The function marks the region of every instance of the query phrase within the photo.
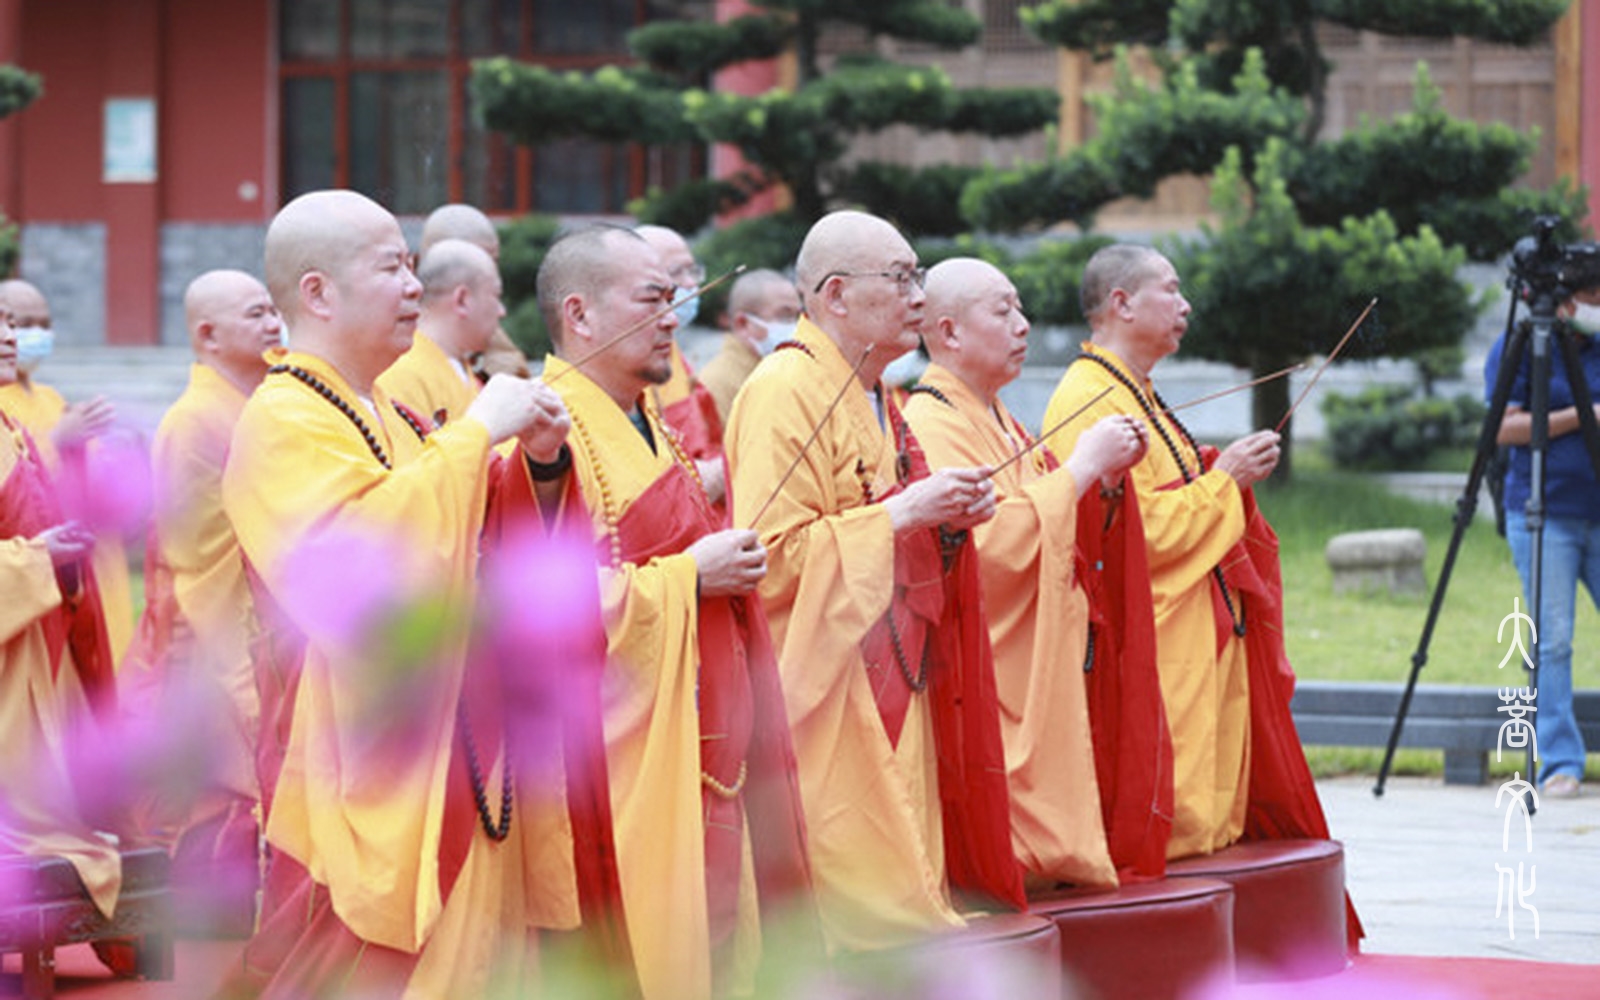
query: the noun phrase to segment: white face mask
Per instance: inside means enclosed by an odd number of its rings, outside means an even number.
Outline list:
[[[1600,305],[1594,305],[1573,301],[1574,310],[1569,322],[1576,329],[1584,333],[1592,335],[1600,334]]]
[[[23,370],[31,373],[53,351],[54,333],[52,328],[30,326],[14,328],[14,333],[17,341],[18,365]]]
[[[680,328],[684,328],[692,324],[698,315],[701,301],[699,295],[691,299],[687,298],[698,289],[681,287],[676,288],[674,296],[674,314],[678,321]]]
[[[918,349],[912,349],[887,365],[882,375],[882,381],[885,387],[906,387],[915,383],[927,367],[928,361]]]
[[[746,313],[747,320],[765,330],[767,336],[751,344],[760,356],[768,356],[779,344],[796,339],[798,321],[767,321]]]

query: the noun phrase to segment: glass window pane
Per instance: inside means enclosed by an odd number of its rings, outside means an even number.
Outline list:
[[[332,78],[322,77],[285,78],[283,85],[282,130],[284,202],[307,191],[333,187],[337,185],[337,150],[335,130],[335,86]]]
[[[449,54],[449,4],[443,0],[351,0],[351,30],[350,49],[352,57],[359,59],[441,57]]]
[[[397,214],[424,214],[447,200],[449,93],[447,74],[442,71],[352,73],[350,79],[349,186],[377,200]]]
[[[520,54],[522,33],[521,16],[522,0],[460,0],[460,22],[462,54],[471,57],[501,54],[510,55]]]
[[[609,53],[626,51],[625,35],[636,25],[636,0],[585,0],[581,4],[569,0],[534,0],[535,33],[534,44],[536,51],[550,53]]]
[[[623,210],[626,200],[628,178],[626,148],[578,138],[540,144],[535,153],[533,193],[533,210],[566,214],[616,213]]]
[[[338,58],[339,52],[339,3],[327,0],[280,0],[280,30],[282,41],[282,55],[285,60],[315,59],[322,60]]]
[[[463,200],[488,212],[516,212],[516,149],[504,136],[488,131],[471,112],[471,98],[462,87],[463,99],[459,112],[463,125],[462,153],[460,163]]]

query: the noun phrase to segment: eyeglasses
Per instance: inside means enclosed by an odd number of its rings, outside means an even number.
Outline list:
[[[697,261],[680,265],[669,273],[675,284],[681,287],[690,287],[697,286],[704,281],[707,273],[704,265]]]
[[[927,269],[922,266],[908,269],[898,269],[890,271],[868,272],[833,271],[825,275],[815,286],[814,293],[820,293],[824,285],[834,277],[884,277],[894,281],[902,295],[908,295],[913,284],[918,288],[925,287]]]

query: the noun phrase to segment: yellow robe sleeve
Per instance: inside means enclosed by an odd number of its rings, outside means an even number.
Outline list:
[[[439,917],[438,844],[462,664],[459,645],[448,643],[406,678],[404,726],[395,719],[397,650],[386,648],[381,636],[340,634],[320,620],[290,613],[309,639],[280,786],[267,826],[267,840],[305,864],[314,879],[328,887],[336,914],[364,940],[408,951],[418,950]],[[270,377],[248,402],[236,429],[223,482],[224,504],[246,555],[281,603],[293,608],[290,554],[351,541],[386,558],[381,571],[392,608],[433,600],[459,613],[469,607],[486,492],[487,432],[477,421],[456,421],[420,443],[393,414],[375,429],[396,466],[385,471],[346,416],[289,377]],[[319,366],[316,372],[353,406],[362,405],[334,374]],[[291,355],[290,361],[312,368],[316,360]]]

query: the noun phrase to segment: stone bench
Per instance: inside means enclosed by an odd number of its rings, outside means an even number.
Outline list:
[[[1501,726],[1508,717],[1496,710],[1501,704],[1496,687],[1417,684],[1398,746],[1444,750],[1444,779],[1447,784],[1483,785],[1488,779],[1488,756],[1499,744]],[[1291,707],[1302,745],[1384,747],[1389,737],[1404,689],[1403,683],[1321,681],[1298,681]],[[1574,710],[1587,746],[1600,746],[1600,690],[1574,691]],[[1526,683],[1520,668],[1507,676],[1507,685]],[[1502,753],[1520,761],[1526,750],[1502,746]]]
[[[28,1000],[48,1000],[55,989],[54,951],[69,944],[127,939],[133,942],[134,975],[147,979],[171,979],[173,975],[173,943],[169,931],[168,855],[160,848],[123,851],[123,881],[115,912],[109,920],[97,909],[72,865],[63,858],[7,856],[0,858],[0,881],[13,890],[11,899],[0,901],[0,954],[16,952],[22,955],[22,996]]]
[[[1409,528],[1396,528],[1344,533],[1329,539],[1324,555],[1333,573],[1333,587],[1335,594],[1355,590],[1386,590],[1390,593],[1422,593],[1426,588],[1423,566],[1426,553],[1426,542],[1420,530]]]

